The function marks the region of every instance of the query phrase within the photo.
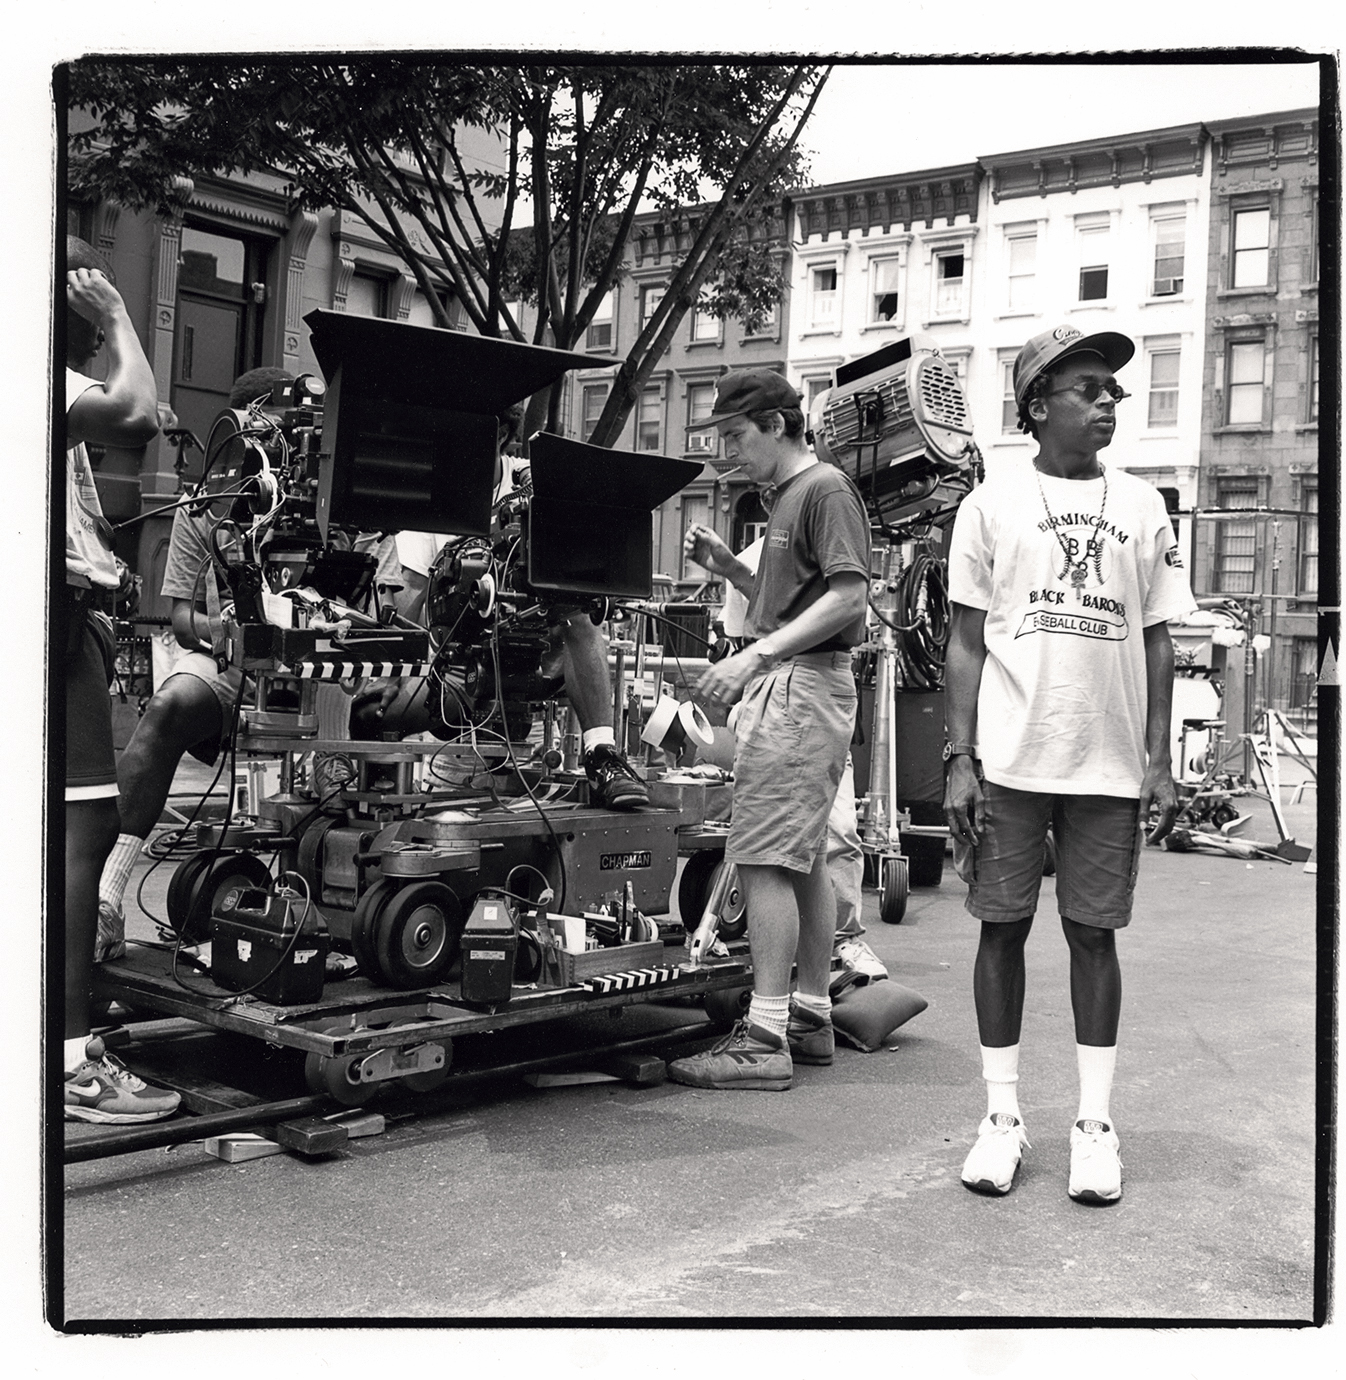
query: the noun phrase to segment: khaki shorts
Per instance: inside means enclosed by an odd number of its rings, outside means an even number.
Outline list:
[[[740,865],[773,866],[807,874],[826,845],[828,821],[853,733],[857,701],[850,652],[822,652],[797,655],[750,683],[738,708],[731,826],[726,845],[726,859]]]
[[[954,867],[970,889],[964,906],[974,917],[987,922],[1015,922],[1031,917],[1036,911],[1043,869],[1047,827],[1053,828],[1058,914],[1077,923],[1098,928],[1124,928],[1129,922],[1143,836],[1138,800],[1118,797],[1029,793],[982,780],[986,809],[985,831],[977,847],[954,843]]]

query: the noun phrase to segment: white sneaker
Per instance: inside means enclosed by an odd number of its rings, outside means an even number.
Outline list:
[[[1071,1160],[1068,1193],[1072,1199],[1083,1203],[1105,1204],[1119,1201],[1122,1191],[1121,1175],[1122,1165],[1119,1156],[1119,1138],[1110,1123],[1086,1118],[1077,1122],[1071,1130]]]
[[[838,945],[835,952],[847,969],[852,970],[861,975],[868,982],[883,980],[889,977],[887,968],[866,942],[859,938],[853,938],[845,941]]]
[[[1006,1195],[1011,1189],[1025,1148],[1031,1148],[1023,1124],[1011,1114],[999,1112],[984,1118],[978,1128],[978,1139],[966,1158],[961,1175],[963,1184],[972,1191],[993,1195]]]

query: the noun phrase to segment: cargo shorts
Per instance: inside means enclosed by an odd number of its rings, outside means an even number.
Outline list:
[[[1031,917],[1036,911],[1044,864],[1047,828],[1050,824],[1054,840],[1057,906],[1060,916],[1090,927],[1117,929],[1128,925],[1144,836],[1137,799],[1094,795],[1044,794],[1020,791],[983,780],[985,826],[981,840],[975,847],[954,841],[954,868],[969,888],[964,908],[975,917],[986,922],[1015,922]]]
[[[827,824],[852,738],[857,699],[850,652],[808,652],[789,659],[747,685],[735,722],[736,743],[732,816],[726,847],[726,859],[740,865],[773,866],[803,873],[811,871],[827,843]]]

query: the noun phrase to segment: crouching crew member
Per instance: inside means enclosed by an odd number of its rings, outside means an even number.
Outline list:
[[[946,663],[946,811],[960,875],[969,885],[966,909],[982,922],[973,982],[988,1108],[961,1174],[968,1189],[998,1195],[1009,1192],[1028,1141],[1017,1098],[1019,1044],[1025,986],[1024,947],[1036,908],[1048,826],[1055,843],[1057,903],[1068,947],[1080,1096],[1071,1142],[1069,1197],[1085,1203],[1113,1203],[1122,1196],[1119,1142],[1109,1107],[1121,1001],[1116,931],[1129,923],[1144,822],[1157,810],[1153,843],[1170,831],[1177,806],[1169,753],[1174,651],[1165,621],[1194,608],[1165,504],[1153,486],[1098,460],[1114,436],[1117,404],[1127,396],[1113,376],[1135,353],[1126,336],[1061,327],[1032,338],[1017,357],[1013,376],[1021,426],[1040,447],[1031,464],[1005,464],[961,504],[953,530],[949,566],[952,623]]]
[[[756,369],[727,374],[718,382],[715,408],[704,425],[717,425],[727,460],[738,464],[761,490],[768,513],[768,535],[755,577],[711,528],[695,524],[685,536],[685,554],[750,596],[745,628],[751,645],[707,669],[697,689],[715,707],[743,698],[737,715],[733,813],[725,857],[737,865],[748,913],[754,984],[749,1012],[727,1037],[706,1053],[670,1062],[669,1077],[688,1085],[719,1089],[788,1090],[794,1063],[831,1064],[834,1045],[828,984],[837,905],[827,867],[827,825],[851,740],[857,706],[850,649],[864,637],[870,569],[870,531],[863,503],[852,482],[836,468],[819,462],[806,443],[800,395],[775,371]],[[797,992],[790,997],[791,966],[797,967]]]

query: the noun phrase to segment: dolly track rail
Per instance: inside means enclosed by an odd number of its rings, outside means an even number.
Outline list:
[[[121,1128],[66,1140],[64,1162],[70,1164],[199,1141],[207,1137],[262,1129],[298,1117],[355,1109],[343,1107],[327,1097],[312,1095],[194,1116],[182,1117],[148,1126]],[[453,1093],[464,1086],[526,1074],[575,1069],[611,1056],[653,1050],[662,1046],[714,1041],[721,1032],[702,1021],[635,1038],[482,1068],[451,1071],[445,1083],[430,1093],[389,1097],[370,1109],[403,1116],[419,1117],[450,1109]]]

